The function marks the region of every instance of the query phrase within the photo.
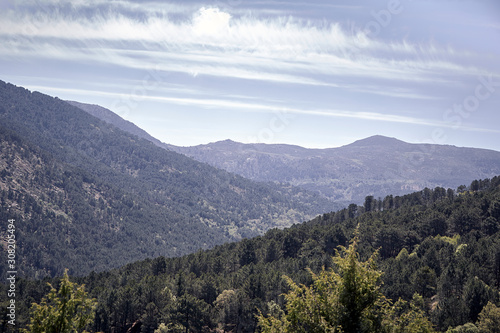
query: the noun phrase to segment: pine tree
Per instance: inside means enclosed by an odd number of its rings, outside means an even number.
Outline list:
[[[285,295],[286,303],[286,312],[281,311],[281,315],[265,317],[261,313],[258,318],[262,331],[270,333],[275,332],[305,332],[376,332],[382,318],[382,309],[386,301],[380,291],[380,272],[374,268],[376,253],[366,262],[360,262],[356,250],[359,237],[355,237],[348,248],[340,247],[341,251],[336,253],[333,259],[338,271],[323,269],[319,274],[315,274],[309,269],[313,282],[312,286],[298,285],[289,278],[284,277],[292,290]]]
[[[496,333],[500,333],[500,308],[494,304],[489,302],[483,309],[479,315],[478,327],[481,332]]]
[[[42,300],[40,304],[33,303],[30,312],[31,312],[30,323],[27,330],[21,330],[26,333],[56,333],[79,332],[84,332],[85,327],[93,322],[94,314],[94,310],[98,303],[94,299],[90,299],[84,289],[84,285],[78,285],[70,281],[66,269],[65,271],[58,291],[49,284],[51,288],[50,292]]]
[[[413,301],[409,304],[401,300],[392,305],[390,300],[384,297],[380,290],[382,272],[375,268],[376,252],[365,262],[360,261],[357,251],[358,237],[355,236],[348,248],[340,247],[333,259],[336,269],[322,270],[318,275],[309,270],[313,281],[311,286],[299,285],[292,281],[289,277],[285,278],[291,289],[285,296],[286,306],[285,312],[274,303],[269,306],[271,314],[266,317],[261,313],[257,316],[263,333],[329,333],[392,332],[396,333],[413,332],[429,333],[434,331],[423,310],[423,304],[422,297],[416,294]]]

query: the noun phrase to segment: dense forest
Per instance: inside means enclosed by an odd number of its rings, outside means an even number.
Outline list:
[[[82,275],[121,266],[127,263],[150,257],[182,255],[223,243],[261,234],[270,228],[290,226],[294,222],[303,222],[322,212],[334,209],[334,204],[304,190],[285,185],[258,183],[193,160],[183,155],[157,147],[150,142],[116,128],[59,99],[11,85],[0,81],[0,219],[14,218],[18,223],[17,233],[22,246],[19,251],[20,273],[27,277],[37,277],[62,275],[64,268],[69,268],[72,275]],[[0,261],[0,272],[5,272],[5,261]]]
[[[311,286],[315,275],[323,270],[338,271],[335,258],[339,246],[347,246],[357,230],[359,260],[364,261],[373,256],[377,271],[381,272],[380,292],[393,302],[419,300],[421,311],[436,331],[465,332],[478,332],[478,326],[484,325],[485,309],[494,314],[500,304],[500,176],[490,179],[478,180],[454,190],[441,188],[429,189],[403,196],[388,196],[384,198],[365,197],[364,205],[353,204],[339,211],[321,215],[311,221],[282,230],[274,229],[261,236],[219,246],[178,258],[159,257],[130,264],[121,268],[72,279],[75,283],[84,284],[90,296],[97,301],[94,320],[88,329],[92,331],[113,332],[259,332],[257,316],[261,313],[265,315],[287,310],[287,299],[283,294],[290,292],[290,284],[284,276],[298,285]],[[48,281],[57,286],[58,279],[40,281],[18,280],[19,326],[27,325],[30,304],[41,300],[49,291]],[[2,318],[6,318],[5,307],[2,303]],[[0,290],[3,298],[6,290]]]

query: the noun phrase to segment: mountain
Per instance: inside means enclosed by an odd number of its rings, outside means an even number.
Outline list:
[[[347,246],[357,229],[359,260],[364,261],[377,251],[376,269],[382,271],[380,292],[394,302],[400,299],[410,303],[399,303],[398,314],[411,305],[432,322],[435,330],[441,332],[495,332],[495,330],[472,330],[483,317],[479,315],[487,306],[500,309],[500,177],[474,181],[459,194],[450,189],[438,188],[415,192],[395,199],[392,195],[384,198],[384,209],[353,205],[339,211],[321,215],[308,222],[281,230],[274,229],[261,236],[176,258],[159,257],[133,263],[117,269],[76,279],[98,302],[94,324],[88,331],[124,333],[133,331],[154,332],[162,323],[175,332],[258,332],[256,315],[260,312],[266,315],[288,311],[283,294],[289,292],[290,286],[283,277],[287,276],[297,284],[312,285],[311,272],[318,274],[323,268],[336,270],[333,258],[340,246]],[[20,289],[16,299],[19,326],[24,328],[31,301],[39,302],[43,294],[48,292],[45,281],[19,281]],[[401,321],[401,332],[417,331],[428,332],[417,325],[408,330],[408,317]],[[0,295],[7,295],[8,285],[0,284]],[[333,290],[330,285],[318,284],[317,289]],[[5,318],[5,306],[0,309],[0,318]],[[465,324],[470,327],[453,330],[447,330]],[[317,297],[317,306],[321,308],[323,300]],[[357,272],[363,271],[363,267],[356,267]],[[359,286],[366,286],[362,280]]]
[[[98,105],[92,104],[83,103],[75,101],[65,101],[68,103],[79,108],[95,117],[100,119],[124,131],[134,135],[140,138],[145,139],[151,142],[160,147],[167,148],[166,144],[163,143],[157,139],[148,134],[148,133],[131,122],[124,119],[119,116],[110,110]]]
[[[388,194],[402,195],[415,191],[435,187],[456,188],[477,178],[488,178],[500,174],[500,152],[484,149],[468,148],[431,144],[411,144],[397,139],[378,135],[356,141],[343,147],[323,149],[309,149],[294,145],[278,144],[245,144],[227,140],[190,147],[181,147],[163,143],[106,109],[96,106],[79,103],[74,103],[79,107],[124,130],[133,133],[142,133],[142,137],[161,147],[187,155],[197,160],[256,181],[285,183],[318,193],[323,197],[335,202],[342,207],[352,202],[362,203],[367,195],[382,197]],[[92,113],[95,108],[101,109],[98,113]]]
[[[308,149],[297,146],[278,144],[244,144],[231,141],[223,141],[190,147],[179,147],[170,145],[169,149],[182,153],[195,159],[254,180],[286,183],[319,193],[330,200],[345,204],[352,202],[361,203],[367,195],[382,197],[388,194],[401,195],[418,190],[437,187],[454,188],[470,182],[476,178],[488,178],[500,174],[500,152],[490,150],[430,144],[411,144],[392,138],[381,136],[373,136],[339,148],[319,149]]]
[[[379,146],[392,147],[397,147],[405,144],[405,142],[397,139],[395,138],[387,137],[380,135],[376,135],[364,139],[358,140],[346,146],[349,147],[375,147]]]
[[[2,221],[13,217],[16,221],[16,236],[20,245],[18,251],[19,273],[25,276],[40,276],[60,274],[68,267],[73,275],[117,267],[131,261],[160,255],[177,256],[226,242],[260,234],[271,228],[288,226],[308,219],[322,212],[333,210],[332,204],[319,196],[291,186],[258,183],[196,161],[178,153],[160,148],[148,141],[119,129],[62,100],[0,81],[0,200]],[[7,268],[5,259],[0,265],[2,272]]]

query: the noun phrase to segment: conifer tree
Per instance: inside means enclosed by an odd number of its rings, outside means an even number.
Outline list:
[[[390,300],[386,299],[380,291],[382,272],[375,268],[376,252],[366,261],[361,262],[357,252],[358,236],[355,236],[348,248],[340,247],[333,259],[337,270],[322,270],[318,275],[309,270],[313,281],[312,286],[298,285],[288,277],[285,278],[291,289],[285,296],[286,304],[286,310],[279,309],[275,303],[270,306],[271,314],[267,317],[260,313],[257,317],[263,333],[329,333],[392,332],[396,333],[415,332],[430,333],[434,331],[422,308],[423,300],[417,293],[410,304],[401,300],[392,305]]]
[[[282,311],[279,317],[272,316],[266,317],[260,314],[258,318],[262,331],[267,333],[280,332],[312,332],[376,332],[382,320],[382,311],[386,301],[380,291],[380,280],[381,272],[375,269],[375,261],[376,253],[365,262],[360,262],[356,249],[358,241],[357,235],[351,242],[348,248],[340,247],[333,259],[338,271],[323,269],[318,275],[309,270],[313,280],[312,286],[298,285],[289,278],[285,277],[291,289],[285,296],[286,302],[286,312]]]
[[[42,300],[40,304],[33,303],[30,311],[31,313],[30,323],[27,329],[22,331],[26,333],[55,333],[84,332],[85,327],[93,322],[94,314],[94,310],[97,304],[94,299],[90,299],[84,289],[84,285],[78,285],[70,281],[66,269],[65,271],[58,291],[49,284],[51,288],[50,292]]]

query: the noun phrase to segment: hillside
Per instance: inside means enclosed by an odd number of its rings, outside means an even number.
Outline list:
[[[73,275],[117,267],[131,261],[159,255],[176,256],[229,241],[257,235],[273,227],[283,227],[306,220],[324,211],[332,209],[332,204],[318,196],[297,188],[254,182],[193,160],[183,155],[157,147],[150,142],[116,128],[59,99],[0,82],[0,129],[2,149],[0,153],[2,216],[15,218],[18,222],[18,233],[24,245],[20,253],[24,262],[22,274],[28,276],[61,275],[63,267],[69,267]]]
[[[254,180],[288,183],[305,189],[314,191],[329,199],[346,205],[352,202],[362,203],[366,195],[383,197],[389,194],[400,195],[423,189],[437,187],[454,188],[469,183],[474,179],[492,177],[500,173],[500,152],[490,150],[428,144],[411,144],[392,138],[373,136],[339,148],[319,149],[308,149],[296,146],[277,144],[245,144],[234,142],[229,140],[191,147],[168,146],[173,150],[187,155],[195,159]]]
[[[140,128],[131,122],[127,121],[111,111],[105,108],[98,105],[90,104],[83,103],[75,101],[65,101],[68,103],[79,108],[95,117],[104,121],[124,131],[134,135],[140,138],[145,139],[151,142],[160,147],[164,148],[168,147],[166,145],[150,135],[145,131]]]
[[[437,331],[445,332],[449,328],[466,324],[470,327],[479,320],[478,315],[488,302],[500,307],[500,177],[473,182],[456,194],[455,190],[442,188],[428,189],[403,196],[387,196],[380,203],[376,201],[365,207],[352,204],[348,208],[320,216],[309,222],[283,230],[270,230],[264,236],[227,244],[179,258],[157,258],[134,263],[118,269],[77,279],[77,283],[85,283],[88,291],[99,301],[93,331],[114,332],[125,332],[133,326],[143,332],[152,332],[163,322],[173,329],[192,332],[257,332],[255,316],[259,310],[265,313],[278,313],[278,306],[284,309],[283,293],[290,290],[283,278],[284,273],[298,283],[311,284],[311,276],[307,268],[317,273],[323,267],[334,268],[332,257],[339,245],[346,245],[358,225],[360,259],[364,260],[378,249],[377,268],[382,271],[382,293],[394,301],[400,298],[409,301],[416,292],[422,296],[420,306]],[[38,301],[47,290],[41,287],[42,282],[21,281],[22,292],[19,296],[20,309],[27,313],[28,299]]]

